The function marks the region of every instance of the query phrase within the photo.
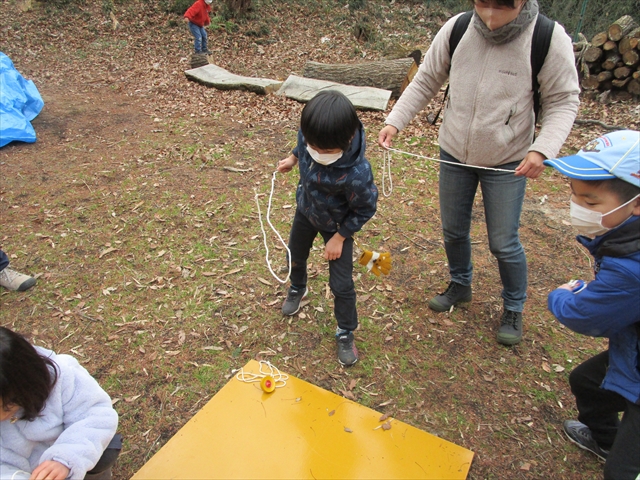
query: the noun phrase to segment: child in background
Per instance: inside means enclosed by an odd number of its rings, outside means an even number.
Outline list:
[[[585,361],[572,371],[569,378],[571,389],[576,398],[579,419],[564,421],[564,431],[571,441],[605,461],[604,479],[637,480],[640,472],[640,132],[627,130],[607,134],[590,143],[576,155],[543,162],[552,166],[571,179],[571,222],[583,234],[576,238],[594,257],[595,279],[587,283],[580,282],[564,284],[549,294],[548,305],[550,310],[562,324],[576,332],[595,337],[609,338],[609,349]],[[618,412],[624,412],[621,422]]]
[[[0,327],[0,473],[3,478],[22,478],[55,480],[93,478],[110,479],[110,470],[121,447],[121,440],[118,435],[114,437],[118,423],[118,415],[112,406],[110,397],[75,359],[68,355],[57,355],[51,351],[32,345],[22,336],[4,327]]]
[[[373,180],[371,167],[365,156],[365,134],[364,129],[350,100],[340,92],[328,90],[319,93],[306,104],[302,112],[297,145],[290,156],[280,161],[277,168],[278,172],[289,172],[295,165],[299,164],[300,178],[296,194],[297,207],[290,234],[289,242],[291,270],[291,286],[282,308],[283,315],[295,315],[300,308],[301,300],[307,295],[307,260],[315,238],[319,232],[325,243],[324,258],[329,261],[329,284],[334,297],[334,310],[338,325],[336,334],[338,359],[341,364],[347,366],[353,365],[358,359],[353,332],[357,327],[356,294],[352,276],[353,268],[353,236],[376,212],[378,192]]]
[[[210,24],[210,18],[209,14],[212,10],[211,6],[212,0],[196,0],[187,10],[184,15],[185,20],[188,24],[189,29],[194,38],[194,46],[195,54],[203,54],[210,55],[213,53],[208,50],[207,42],[208,38],[205,27]]]

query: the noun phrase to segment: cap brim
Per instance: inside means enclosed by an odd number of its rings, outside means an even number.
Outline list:
[[[583,180],[609,180],[617,177],[606,170],[592,162],[579,155],[574,155],[557,159],[548,159],[543,162],[545,165],[553,167],[568,177]]]

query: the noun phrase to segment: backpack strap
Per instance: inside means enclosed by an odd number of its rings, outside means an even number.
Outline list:
[[[450,65],[456,48],[469,25],[473,14],[473,10],[466,12],[458,17],[455,22],[449,39]],[[431,123],[434,126],[443,108],[447,98],[449,89],[449,84],[447,84],[440,109],[439,109]]]
[[[555,25],[554,21],[541,14],[538,14],[532,38],[530,59],[532,72],[532,86],[535,121],[537,124],[540,110],[540,97],[538,76],[543,65],[548,52]]]

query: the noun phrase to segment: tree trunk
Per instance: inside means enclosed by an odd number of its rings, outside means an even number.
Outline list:
[[[628,15],[623,16],[610,25],[607,32],[609,40],[617,42],[624,36],[637,27],[635,22],[632,17]]]
[[[304,68],[303,77],[357,86],[366,86],[390,90],[393,98],[398,98],[410,82],[417,71],[417,67],[412,57],[403,59],[380,61],[355,64],[324,64],[316,62],[307,62]]]
[[[596,76],[598,82],[602,83],[612,79],[613,78],[613,74],[610,70],[606,70],[601,72]]]
[[[251,7],[251,0],[225,0],[226,5],[229,11],[233,12],[234,14],[245,15]]]
[[[640,40],[639,38],[629,36],[625,36],[627,37],[622,38],[618,44],[618,52],[623,55],[627,52],[631,50],[636,49]]]
[[[589,76],[591,77],[587,77],[582,80],[581,85],[584,90],[593,90],[597,89],[600,85],[600,83],[597,78],[596,76]]]
[[[615,69],[618,65],[618,62],[621,62],[621,57],[617,54],[612,54],[608,56],[607,56],[606,60],[602,63],[602,68],[606,70],[611,70]]]
[[[601,47],[608,39],[607,32],[602,32],[595,34],[591,41],[591,45],[595,47]]]
[[[627,91],[632,94],[635,95],[640,95],[640,80],[636,79],[632,79],[627,85]]]
[[[629,77],[631,74],[631,68],[626,66],[622,66],[624,67],[619,67],[614,70],[613,72],[613,76],[617,79],[623,79]]]
[[[596,46],[592,46],[587,48],[584,54],[584,60],[588,62],[595,62],[599,60],[602,56],[603,53],[601,48],[595,47]]]
[[[630,67],[639,63],[640,59],[640,53],[636,50],[630,50],[623,55],[622,58],[623,64]]]

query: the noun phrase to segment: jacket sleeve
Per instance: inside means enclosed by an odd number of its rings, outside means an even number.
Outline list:
[[[352,180],[350,190],[347,194],[347,198],[349,205],[349,212],[339,227],[338,233],[344,237],[348,238],[361,229],[367,221],[373,217],[377,209],[378,190],[374,182],[373,175],[369,162],[365,160],[359,168],[361,169],[356,179]]]
[[[536,151],[542,154],[547,158],[555,158],[571,130],[579,107],[579,84],[571,40],[562,27],[556,22],[547,56],[539,74],[541,113],[541,126],[539,134],[529,151]]]
[[[438,32],[426,53],[423,62],[414,78],[398,100],[384,124],[395,126],[400,131],[421,111],[438,92],[448,77],[450,66],[449,40],[453,26],[458,16],[454,16]]]
[[[640,293],[638,271],[634,272],[625,267],[621,262],[615,262],[613,268],[601,269],[595,280],[589,283],[585,289],[576,294],[564,289],[557,289],[551,292],[548,297],[548,308],[560,322],[575,332],[595,337],[608,337],[626,327],[640,321]],[[610,262],[613,259],[604,259]],[[634,263],[637,271],[637,263]]]
[[[62,405],[64,430],[51,447],[44,451],[40,459],[40,463],[49,460],[57,461],[70,468],[70,479],[83,479],[87,471],[93,469],[116,432],[118,421],[118,415],[112,406],[110,397],[99,385],[95,379],[73,357],[66,355],[57,355],[56,360],[59,366],[59,378],[54,388],[58,389]]]

